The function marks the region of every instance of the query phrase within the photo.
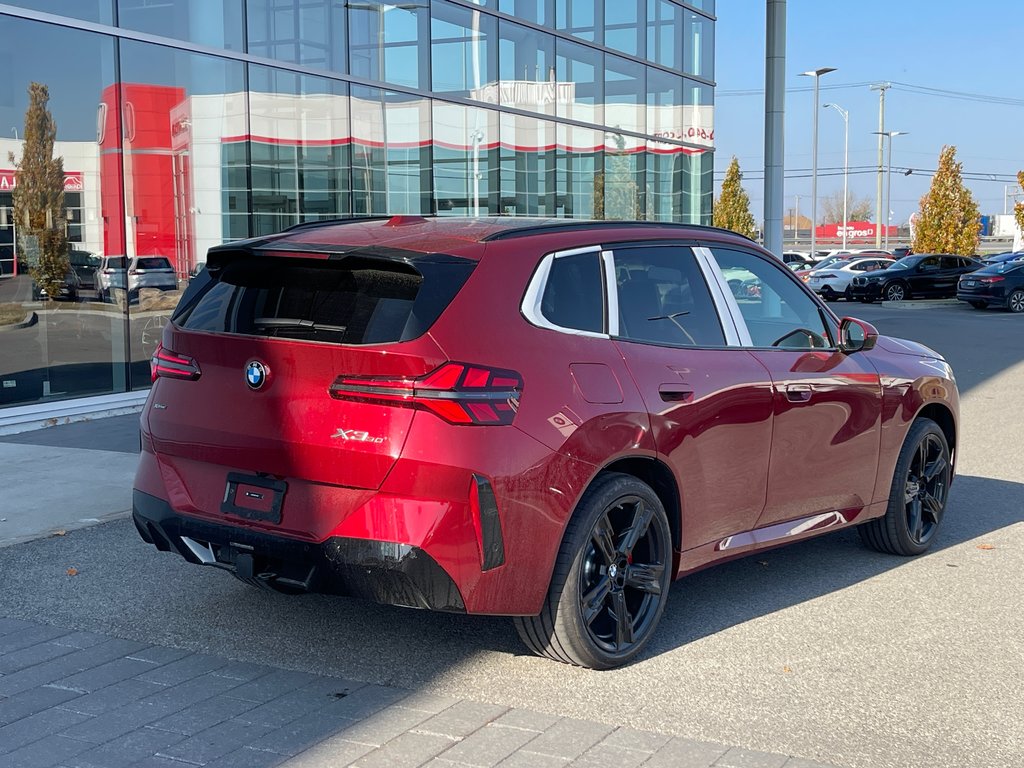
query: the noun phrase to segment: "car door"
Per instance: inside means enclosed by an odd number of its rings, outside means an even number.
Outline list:
[[[763,255],[734,248],[711,247],[711,253],[722,274],[755,282],[758,289],[734,300],[741,329],[741,342],[769,373],[773,386],[774,422],[766,503],[757,527],[805,518],[822,513],[851,513],[872,502],[880,441],[881,383],[867,353],[845,354],[835,349],[835,326],[818,302],[798,282]]]
[[[937,283],[941,282],[941,267],[940,256],[934,255],[922,258],[907,278],[910,285],[910,289],[912,297],[932,296],[938,292]]]
[[[725,300],[716,281],[717,302],[692,249],[683,245],[656,244],[648,246],[616,247],[613,254],[615,277],[610,293],[610,331],[647,407],[657,451],[676,476],[681,493],[682,517],[682,549],[687,550],[752,528],[763,511],[767,488],[772,426],[772,388],[768,373],[750,352],[739,347],[735,325],[723,325],[718,308]]]

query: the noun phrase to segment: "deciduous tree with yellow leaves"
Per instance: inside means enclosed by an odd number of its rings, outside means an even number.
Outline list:
[[[965,186],[962,179],[962,163],[956,161],[956,146],[944,146],[940,154],[938,168],[928,192],[920,201],[920,217],[916,225],[912,248],[915,253],[944,253],[968,256],[976,253],[979,244],[980,222],[979,208],[971,193]]]

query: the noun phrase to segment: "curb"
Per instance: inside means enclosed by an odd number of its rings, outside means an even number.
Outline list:
[[[149,393],[149,389],[132,392],[81,398],[71,398],[64,400],[3,409],[0,413],[0,437],[66,424],[140,412]]]
[[[33,325],[38,322],[38,314],[34,311],[30,311],[24,320],[18,323],[4,325],[0,326],[0,332],[1,332],[25,328]]]
[[[881,307],[888,309],[924,309],[936,307],[951,306],[957,306],[963,304],[957,299],[954,298],[950,299],[932,299],[893,301],[881,301]]]

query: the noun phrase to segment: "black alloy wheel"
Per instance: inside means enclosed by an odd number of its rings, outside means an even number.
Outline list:
[[[1008,310],[1012,313],[1020,313],[1024,312],[1024,289],[1017,289],[1012,292],[1008,298],[1007,305]]]
[[[884,293],[886,301],[903,301],[908,297],[907,292],[903,284],[898,281],[887,286]]]
[[[599,477],[584,495],[566,531],[544,607],[537,617],[517,617],[513,621],[523,641],[536,653],[559,661],[597,669],[607,669],[623,665],[640,653],[651,638],[663,612],[671,580],[672,538],[663,504],[650,487],[632,476],[609,472]]]
[[[952,463],[945,435],[936,423],[921,417],[912,426],[905,441],[896,465],[888,507],[884,516],[860,525],[858,530],[864,542],[878,551],[903,555],[918,555],[927,550],[934,538],[943,518],[952,476]]]

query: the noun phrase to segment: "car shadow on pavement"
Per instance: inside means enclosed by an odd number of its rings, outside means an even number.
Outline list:
[[[658,632],[647,655],[653,656],[750,620],[841,590],[919,559],[878,553],[864,545],[855,529],[849,528],[832,534],[759,553],[696,573],[676,582]],[[929,552],[920,557],[943,557],[943,552],[1024,520],[1024,484],[972,476],[959,476],[954,481],[943,524]]]

